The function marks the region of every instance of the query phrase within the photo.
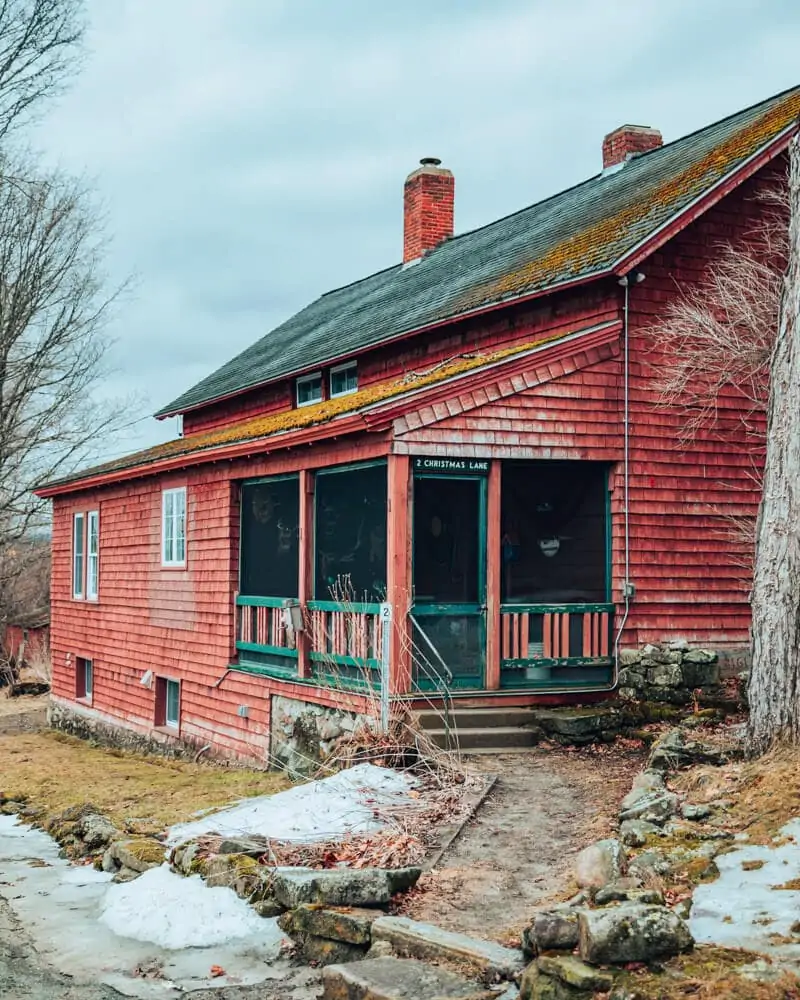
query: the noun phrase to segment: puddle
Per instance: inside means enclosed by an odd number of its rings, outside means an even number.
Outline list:
[[[183,925],[197,926],[201,918],[212,919],[219,939],[219,920],[225,920],[235,939],[208,947],[187,947],[168,950],[155,944],[118,935],[100,919],[103,914],[125,912],[121,902],[127,898],[128,906],[135,882],[124,885],[110,884],[111,876],[88,867],[77,867],[58,857],[58,845],[45,833],[17,824],[15,817],[0,816],[0,893],[30,936],[44,962],[82,982],[103,983],[130,997],[179,997],[183,992],[212,987],[251,985],[281,977],[280,965],[276,963],[283,937],[275,920],[256,918],[252,910],[228,889],[211,890],[158,868],[149,879],[159,891],[148,892],[144,882],[138,898],[140,919],[131,918],[130,931],[148,925],[172,930],[167,936],[176,942],[187,937],[178,932]],[[132,973],[137,968],[159,968],[162,979],[135,978]],[[211,979],[211,966],[222,967],[227,975]],[[176,889],[177,883],[185,883],[185,900]],[[118,930],[125,923],[110,921]]]

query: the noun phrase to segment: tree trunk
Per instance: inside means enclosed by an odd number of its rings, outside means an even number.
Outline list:
[[[766,457],[763,491],[757,529],[756,556],[752,598],[752,666],[748,691],[750,714],[748,737],[750,753],[762,753],[779,740],[800,743],[800,324],[800,138],[796,135],[790,145],[789,195],[790,199],[789,259],[781,303],[777,337],[771,360]]]

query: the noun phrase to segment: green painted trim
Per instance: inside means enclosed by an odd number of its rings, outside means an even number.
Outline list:
[[[235,664],[229,664],[228,670],[250,674],[271,677],[275,679],[291,681],[295,683],[304,683],[305,679],[299,678],[296,672],[276,666],[259,664],[255,664],[246,661]]]
[[[363,603],[355,602],[351,603],[316,600],[311,600],[307,602],[307,607],[311,610],[330,612],[350,612],[362,614],[374,614],[376,615],[380,613],[381,605],[377,603]]]
[[[258,607],[283,608],[286,601],[298,600],[295,598],[287,598],[267,597],[244,595],[239,594],[236,599],[236,605],[242,607]]]
[[[480,604],[414,604],[411,610],[411,614],[419,617],[446,617],[478,615],[482,615],[486,609]]]
[[[564,679],[555,679],[540,681],[530,681],[524,678],[513,678],[509,679],[501,674],[501,690],[511,691],[538,690],[544,692],[551,690],[558,691],[572,687],[590,691],[610,691],[610,678],[606,681],[593,682],[584,680]]]
[[[298,653],[296,649],[292,649],[267,645],[237,641],[236,646],[237,650],[257,652],[289,658],[297,659]]]
[[[297,480],[299,485],[299,471],[292,473],[287,473],[279,475],[261,477],[242,480],[239,485],[242,487],[280,481],[293,480]]]
[[[518,670],[530,667],[607,667],[612,665],[613,661],[610,657],[595,658],[581,657],[567,657],[565,658],[548,658],[506,659],[501,661],[501,670]]]
[[[561,613],[575,613],[606,612],[612,615],[615,611],[615,605],[610,603],[592,604],[556,605],[536,604],[501,604],[501,614],[529,613],[536,614]]]
[[[319,476],[324,475],[331,475],[373,467],[382,466],[386,467],[388,463],[386,458],[379,458],[373,460],[358,462],[326,467],[314,470],[315,475]]]
[[[381,664],[380,660],[372,658],[362,659],[362,658],[339,654],[312,652],[308,655],[312,662],[325,662],[362,669],[368,669],[374,671],[379,671]]]

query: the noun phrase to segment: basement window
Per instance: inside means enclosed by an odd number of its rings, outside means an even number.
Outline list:
[[[301,377],[296,380],[296,398],[298,407],[310,405],[322,401],[322,374],[319,372],[313,374]]]
[[[337,366],[331,369],[330,374],[330,397],[336,397],[351,394],[356,392],[358,388],[357,365],[356,361]]]
[[[156,681],[156,726],[174,729],[179,729],[180,711],[180,683],[175,680],[159,677]]]
[[[93,694],[93,664],[92,660],[82,657],[76,657],[75,661],[76,665],[76,698],[87,701],[91,701]]]

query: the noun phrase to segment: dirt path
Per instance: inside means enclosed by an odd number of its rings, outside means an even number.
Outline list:
[[[610,832],[620,799],[629,791],[633,776],[642,766],[643,754],[616,747],[574,751],[537,749],[527,753],[469,758],[472,767],[498,776],[497,785],[472,822],[441,861],[436,871],[424,879],[425,892],[415,894],[403,909],[409,916],[474,936],[504,940],[512,936],[519,940],[519,931],[529,918],[532,909],[547,899],[569,891],[572,856],[587,843]]]

